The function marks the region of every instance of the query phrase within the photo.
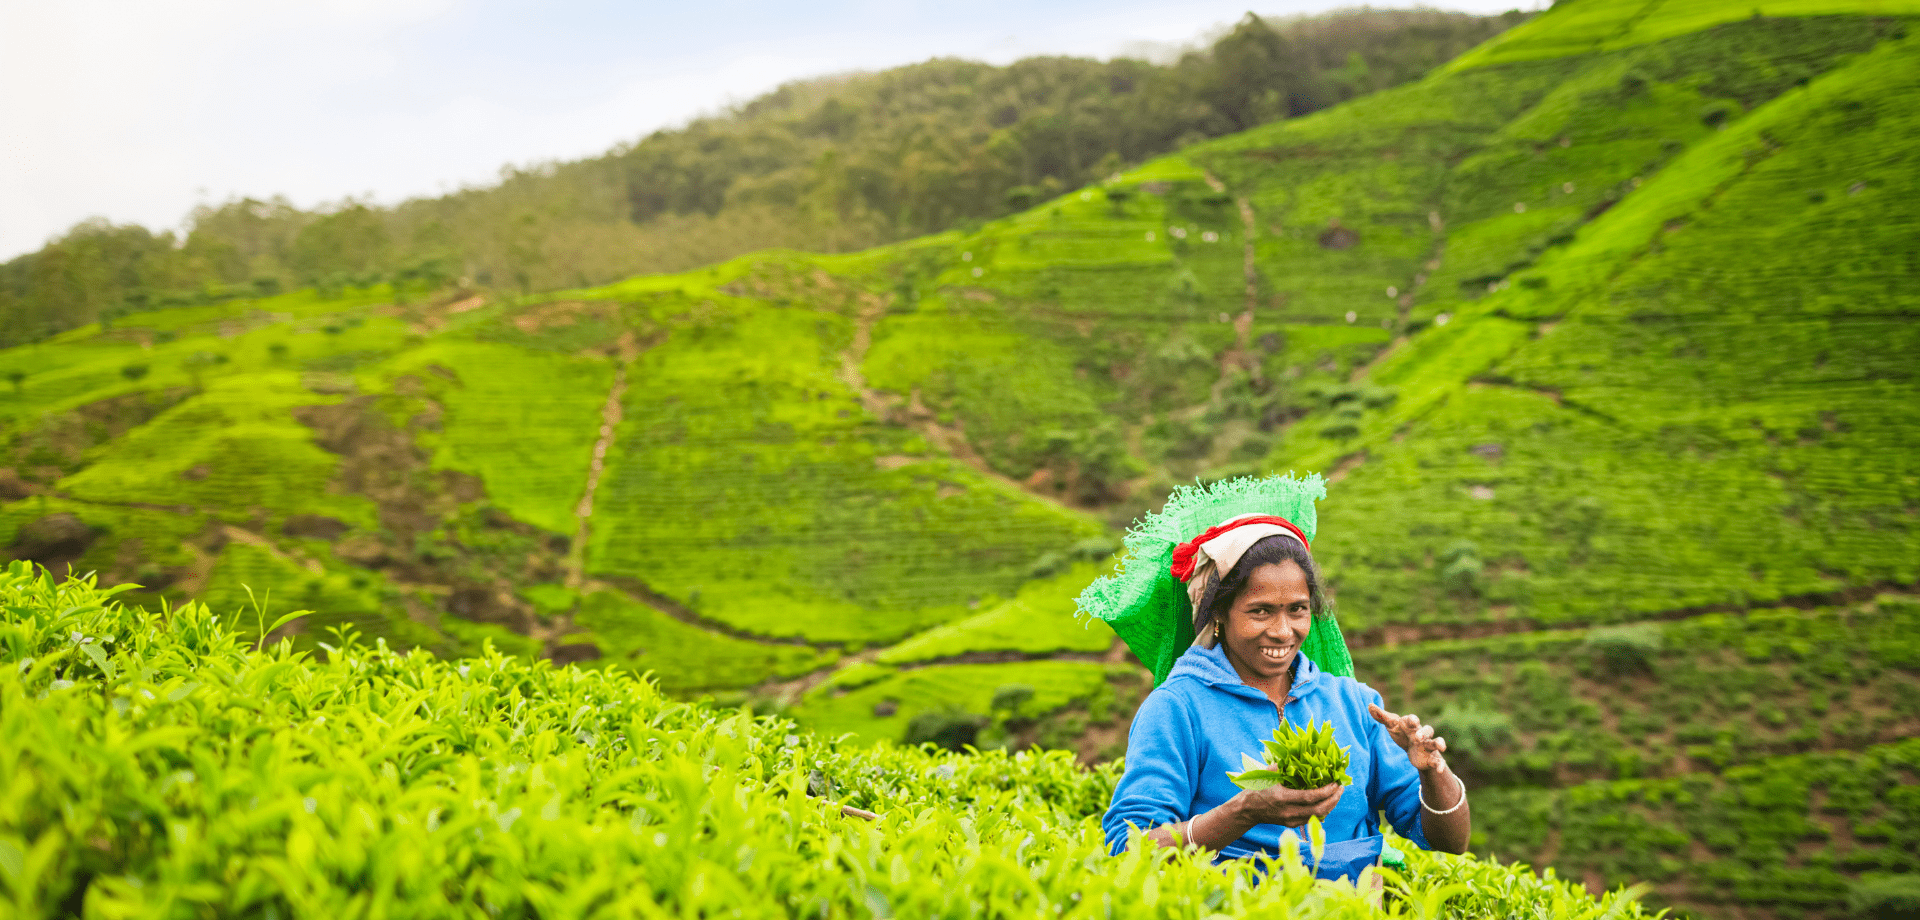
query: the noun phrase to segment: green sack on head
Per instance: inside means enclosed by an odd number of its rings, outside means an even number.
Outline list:
[[[1246,477],[1178,488],[1169,497],[1161,511],[1142,518],[1129,531],[1119,572],[1096,580],[1077,598],[1081,614],[1105,621],[1154,674],[1156,685],[1165,680],[1174,663],[1194,642],[1193,610],[1185,586],[1171,574],[1174,548],[1228,519],[1243,514],[1270,514],[1288,519],[1313,540],[1317,521],[1314,502],[1325,497],[1324,480],[1316,473],[1296,478],[1290,474],[1260,478]],[[1352,677],[1352,661],[1336,621],[1330,613],[1316,618],[1300,650],[1325,673]]]

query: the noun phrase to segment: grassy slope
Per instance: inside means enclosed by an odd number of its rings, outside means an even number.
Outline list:
[[[1630,0],[1621,2],[1583,4],[1544,22],[1537,19],[1510,30],[1439,68],[1442,73],[1455,73],[1500,64],[1622,49],[1670,38],[1749,18],[1837,15],[1913,16],[1920,13],[1920,5],[1908,0],[1761,0],[1730,4],[1713,0]]]
[[[1912,250],[1920,220],[1911,207],[1917,56],[1912,41],[1886,44],[1713,130],[1688,115],[1720,111],[1747,88],[1723,70],[1688,95],[1663,86],[1659,76],[1689,42],[1684,38],[1600,57],[1510,127],[1509,152],[1489,151],[1479,184],[1445,186],[1448,222],[1474,232],[1476,267],[1449,272],[1454,236],[1408,314],[1450,319],[1416,335],[1369,370],[1364,383],[1398,391],[1384,411],[1308,415],[1269,464],[1347,470],[1324,511],[1322,549],[1353,627],[1423,624],[1430,634],[1466,622],[1595,623],[1723,605],[1737,610],[1782,599],[1920,579],[1913,513],[1920,484],[1908,469],[1916,420],[1913,270],[1884,254]],[[1914,733],[1915,660],[1903,649],[1911,606],[1897,600],[1836,615],[1756,614],[1727,624],[1711,614],[1655,630],[1665,643],[1646,674],[1609,675],[1600,650],[1621,641],[1579,631],[1362,654],[1357,667],[1404,706],[1423,708],[1460,738],[1491,739],[1473,765],[1495,789],[1484,799],[1485,845],[1507,856],[1550,862],[1576,878],[1658,880],[1663,899],[1712,915],[1731,904],[1789,912],[1837,910],[1858,872],[1913,870],[1898,828],[1912,821],[1878,763],[1911,757],[1909,749],[1862,747]],[[1544,246],[1506,244],[1507,265],[1483,259],[1479,241],[1551,233]],[[1845,24],[1804,20],[1744,27],[1837,36]],[[1598,188],[1620,204],[1582,223],[1598,202],[1553,203]],[[1447,80],[1555,65],[1544,60],[1461,72]],[[1608,102],[1624,111],[1603,128],[1580,109]],[[1659,777],[1552,789],[1606,775]],[[1863,782],[1858,804],[1821,806]],[[1559,225],[1529,226],[1540,212],[1568,215]],[[1655,132],[1633,131],[1636,108]]]
[[[932,452],[923,440],[872,417],[840,370],[861,310],[880,298],[798,259],[775,258],[736,268],[741,276],[715,285],[688,276],[681,287],[651,290],[628,307],[645,328],[666,330],[629,364],[621,424],[600,500],[616,514],[594,534],[588,565],[593,572],[641,578],[703,614],[754,634],[840,642],[887,641],[960,615],[968,602],[990,593],[1008,593],[1045,551],[1098,534],[1095,522],[1036,502]],[[809,300],[738,296],[761,287]],[[616,287],[591,295],[616,298],[628,293]]]
[[[602,357],[488,342],[435,341],[395,359],[389,369],[396,374],[410,374],[425,382],[426,391],[445,409],[444,430],[434,441],[436,466],[467,471],[488,482],[493,501],[520,519],[550,532],[571,533],[576,525],[575,511],[582,493],[604,403],[615,374],[610,362]]]
[[[487,640],[532,651],[591,646],[608,661],[655,672],[675,691],[734,689],[819,668],[835,657],[822,643],[860,646],[924,630],[1016,589],[1048,554],[1101,533],[1093,518],[1032,499],[867,414],[841,365],[875,268],[843,257],[831,278],[807,257],[772,255],[717,271],[650,279],[556,303],[369,305],[378,292],[325,303],[305,294],[128,321],[6,355],[35,369],[6,407],[13,465],[39,494],[4,507],[1,541],[26,546],[32,523],[71,514],[94,535],[73,565],[147,583],[141,600],[244,599],[246,586],[321,612],[311,627],[344,621],[397,642],[460,652]],[[616,375],[624,386],[587,546],[569,547]],[[739,295],[739,283],[816,285],[825,305]],[[594,584],[551,605],[570,550]],[[516,595],[508,607],[459,605],[472,590]],[[334,435],[380,447],[335,457]],[[511,543],[547,556],[521,566]]]
[[[1066,615],[1080,576],[1056,556],[1100,530],[1076,505],[1123,521],[1181,478],[1268,469],[1338,469],[1319,544],[1350,630],[1364,640],[1670,617],[1916,581],[1913,337],[1913,239],[1914,41],[1889,40],[1906,8],[1774,4],[1760,21],[1685,5],[1580,0],[1418,85],[1196,148],[985,227],[838,258],[770,252],[701,271],[467,310],[383,306],[379,292],[327,304],[306,296],[141,317],[0,357],[34,372],[5,411],[17,466],[60,473],[59,492],[0,508],[9,529],[66,510],[107,534],[87,549],[81,566],[180,572],[164,596],[234,591],[257,570],[363,627],[453,650],[507,635],[501,626],[445,615],[464,582],[354,565],[346,544],[394,529],[419,497],[357,504],[279,410],[236,416],[219,395],[251,387],[280,401],[339,406],[373,393],[439,472],[476,475],[481,495],[414,473],[464,520],[496,514],[579,556],[588,585],[531,564],[497,584],[528,599],[547,642],[580,642],[692,692],[805,673],[847,650],[904,639],[819,684],[793,712],[815,722],[896,735],[914,713],[958,701],[980,712],[999,685],[1030,681],[1050,702],[1097,699],[1099,663],[952,665],[967,655],[1097,654],[1104,646]],[[1665,782],[1810,747],[1842,753],[1904,730],[1912,661],[1888,660],[1864,682],[1810,665],[1664,657],[1660,680],[1702,698],[1703,711],[1655,728],[1617,685],[1589,675],[1593,645],[1577,630],[1526,637],[1471,681],[1440,646],[1362,657],[1362,673],[1404,705],[1455,716],[1527,710],[1479,769],[1520,801],[1587,802],[1555,786],[1623,772]],[[1721,699],[1707,687],[1747,687],[1763,674],[1792,676],[1808,709],[1865,700],[1870,712],[1810,738],[1788,703]],[[566,547],[614,376],[626,384],[585,547]],[[307,471],[285,510],[233,500],[276,463]],[[1761,897],[1694,886],[1727,871],[1703,860],[1665,894],[1683,904]],[[180,468],[217,456],[231,491],[131,463],[135,447]],[[422,536],[423,553],[478,559],[473,530],[445,525]],[[283,533],[294,506],[350,526],[338,544]],[[1672,643],[1751,643],[1709,619],[1667,626]],[[1645,847],[1616,864],[1567,852],[1567,867],[1625,879],[1649,866]],[[1814,630],[1815,661],[1875,645],[1877,635]],[[180,508],[123,507],[136,471]],[[275,427],[275,437],[220,441],[214,418]],[[1608,749],[1542,721],[1549,711],[1619,743]],[[276,546],[207,540],[215,527],[237,527]],[[1499,849],[1557,859],[1517,831]]]
[[[1417,704],[1451,735],[1462,768],[1484,783],[1509,785],[1564,785],[1589,780],[1664,777],[1761,761],[1778,754],[1854,748],[1920,734],[1920,689],[1914,674],[1920,655],[1914,636],[1920,613],[1912,597],[1890,596],[1842,608],[1760,610],[1583,630],[1551,630],[1477,639],[1447,640],[1361,650],[1355,662],[1395,707]]]
[[[1717,607],[1739,610],[1920,580],[1913,516],[1920,485],[1910,468],[1916,425],[1914,268],[1893,255],[1913,250],[1920,224],[1912,210],[1916,54],[1912,40],[1875,44],[1891,25],[1857,18],[1796,18],[1666,30],[1583,57],[1547,54],[1453,70],[1423,84],[1186,152],[1259,214],[1259,298],[1251,339],[1270,352],[1261,365],[1304,413],[1274,438],[1267,469],[1342,469],[1323,516],[1323,549],[1349,624],[1373,636],[1623,621]],[[1753,776],[1789,775],[1782,802],[1817,810],[1857,751],[1914,732],[1915,662],[1898,639],[1906,603],[1897,597],[1836,615],[1755,614],[1727,623],[1713,614],[1664,626],[1656,673],[1616,681],[1593,663],[1613,639],[1583,630],[1516,636],[1491,669],[1423,644],[1361,658],[1362,673],[1404,704],[1469,727],[1487,713],[1515,713],[1479,767],[1503,854],[1550,861],[1593,882],[1653,878],[1668,901],[1712,914],[1731,903],[1832,911],[1860,871],[1910,871],[1899,845],[1900,800],[1867,805],[1841,830],[1820,817],[1734,842],[1715,822],[1767,820],[1740,810]],[[1112,312],[1034,313],[1018,317],[1079,351],[1079,380],[1057,375],[1052,390],[1089,393],[1126,414],[1154,407],[1100,351],[1126,336]],[[1384,321],[1395,346],[1350,382],[1340,361],[1299,361],[1292,346],[1310,330],[1360,331]],[[1206,335],[1204,310],[1230,306],[1222,265],[1183,258],[1205,304],[1194,324],[1162,333],[1163,353]],[[1085,276],[1052,290],[994,257],[974,281],[1000,296],[1066,299]],[[1038,431],[1068,415],[1062,398],[1024,418],[1012,397],[986,392],[970,408],[1012,430]],[[1642,837],[1602,834],[1614,803],[1664,795],[1651,832]],[[907,676],[861,664],[827,687],[864,702]],[[1609,775],[1699,790],[1700,802],[1635,786],[1551,789]],[[969,393],[930,385],[934,409],[967,419]],[[1155,267],[1139,259],[1107,272],[1149,292]],[[1318,241],[1336,219],[1364,242],[1329,253]],[[1151,413],[1130,428],[1136,446],[1169,426]],[[1237,420],[1215,400],[1201,416],[1215,432]],[[1570,3],[1529,28],[1600,11]],[[1054,227],[1101,203],[1067,198]],[[1687,700],[1683,710],[1647,712],[1650,698]],[[1004,239],[964,244],[969,251],[1006,252]],[[1216,316],[1209,358],[1229,341]],[[1212,375],[1195,361],[1186,396]]]
[[[1489,837],[1473,849],[1511,860],[1549,852],[1563,876],[1588,879],[1590,885],[1627,877],[1657,884],[1654,900],[1680,904],[1710,916],[1732,908],[1781,916],[1842,915],[1855,879],[1864,873],[1913,873],[1920,865],[1914,856],[1920,804],[1910,780],[1920,763],[1920,739],[1908,739],[1858,750],[1776,757],[1762,764],[1656,779],[1590,783],[1563,789],[1491,790],[1474,802],[1476,824],[1489,828]]]
[[[1920,580],[1914,513],[1920,486],[1903,461],[1915,427],[1916,298],[1903,280],[1911,273],[1882,254],[1910,249],[1918,220],[1911,207],[1916,51],[1903,41],[1887,45],[1689,148],[1635,193],[1515,276],[1519,285],[1449,307],[1457,316],[1434,340],[1389,356],[1370,377],[1403,393],[1394,410],[1363,420],[1355,436],[1275,454],[1275,465],[1329,466],[1338,457],[1361,459],[1328,507],[1328,553],[1340,564],[1342,596],[1371,623],[1521,617],[1543,622],[1603,620],[1711,604],[1748,604],[1845,587]],[[1465,557],[1480,568],[1468,577],[1449,577],[1449,560]]]

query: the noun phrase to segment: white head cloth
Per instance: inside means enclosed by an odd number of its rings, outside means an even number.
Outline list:
[[[1198,546],[1193,570],[1185,585],[1193,609],[1198,612],[1215,572],[1223,576],[1231,571],[1245,553],[1257,542],[1271,536],[1282,536],[1307,548],[1297,535],[1285,528],[1272,523],[1256,523],[1233,528]],[[1197,630],[1195,644],[1211,649],[1216,643],[1214,624],[1210,619]],[[1241,519],[1267,516],[1259,512],[1235,516],[1221,523],[1228,524]]]

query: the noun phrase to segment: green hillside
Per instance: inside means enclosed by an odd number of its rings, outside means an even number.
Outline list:
[[[333,299],[303,292],[137,314],[1,353],[0,545],[12,556],[142,584],[129,601],[316,611],[287,629],[306,648],[334,625],[454,657],[495,648],[608,670],[652,671],[667,693],[754,702],[831,735],[1072,748],[1090,761],[1116,754],[1144,681],[1110,634],[1072,618],[1072,597],[1108,563],[1120,528],[1181,482],[1257,472],[1324,471],[1331,480],[1316,542],[1363,680],[1445,727],[1477,795],[1476,852],[1555,867],[1592,888],[1649,880],[1657,902],[1709,917],[1842,916],[1855,889],[1917,872],[1910,835],[1920,664],[1912,642],[1920,580],[1920,204],[1920,3],[1831,1],[1747,5],[1569,0],[1418,82],[1186,149],[984,225],[839,256],[768,250],[685,273],[515,298],[380,287]]]

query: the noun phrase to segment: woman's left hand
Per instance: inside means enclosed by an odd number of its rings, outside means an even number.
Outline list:
[[[1398,715],[1370,703],[1368,712],[1373,718],[1387,728],[1394,741],[1406,751],[1413,766],[1423,773],[1445,768],[1443,753],[1446,749],[1445,738],[1435,736],[1435,729],[1430,725],[1423,725],[1417,715]]]

